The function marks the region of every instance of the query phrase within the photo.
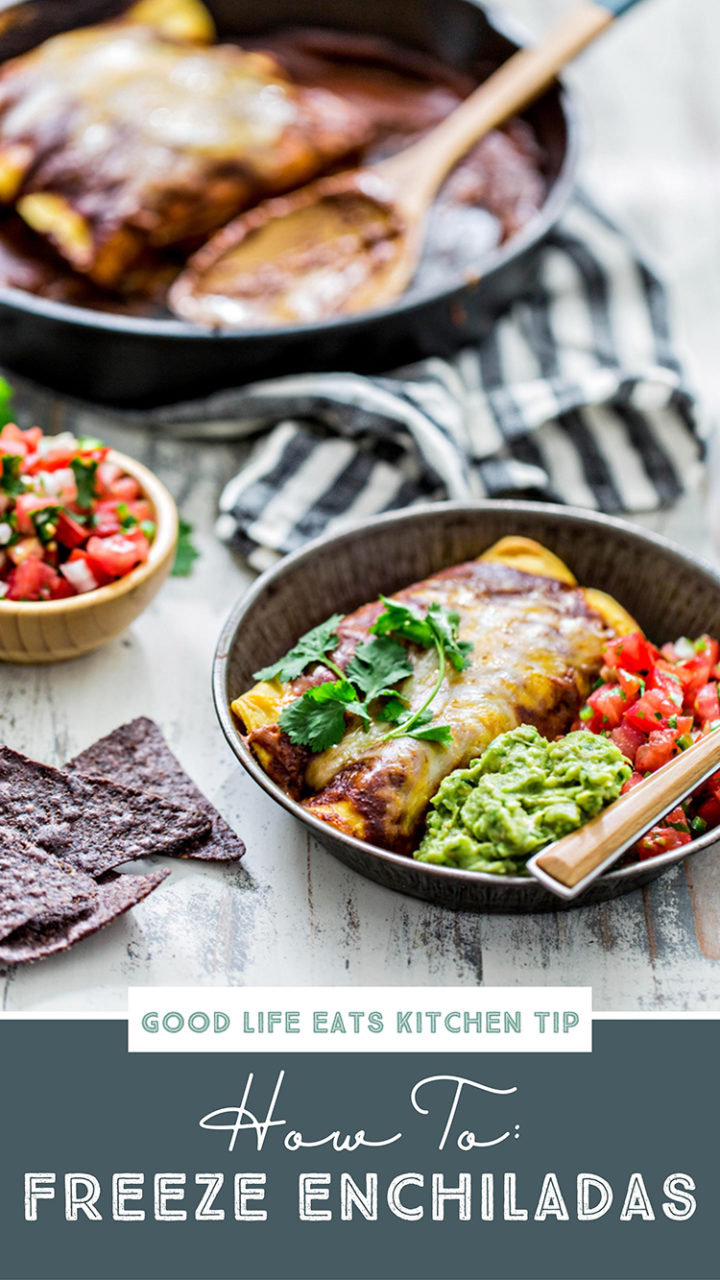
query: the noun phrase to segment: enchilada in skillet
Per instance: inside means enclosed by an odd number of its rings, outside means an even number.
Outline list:
[[[294,85],[271,55],[212,43],[214,32],[209,14],[197,0],[140,0],[122,20],[70,31],[5,64],[0,74],[0,203],[13,204],[26,223],[53,245],[70,265],[104,287],[119,288],[128,269],[149,249],[196,243],[241,210],[267,196],[301,185],[343,158],[353,155],[369,140],[369,124],[353,105],[328,90]]]

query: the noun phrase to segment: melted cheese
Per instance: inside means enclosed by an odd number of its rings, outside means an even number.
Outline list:
[[[446,774],[476,758],[495,737],[527,720],[554,734],[566,729],[601,666],[603,646],[610,633],[639,629],[628,613],[607,594],[577,587],[569,569],[551,552],[527,538],[507,538],[490,548],[477,562],[451,569],[397,594],[425,608],[434,601],[460,614],[460,638],[472,643],[471,665],[461,673],[449,665],[433,706],[435,723],[449,725],[454,738],[448,747],[404,737],[384,742],[389,726],[375,723],[367,731],[353,718],[339,744],[313,757],[297,752],[306,809],[335,828],[389,848],[408,851],[428,803]],[[276,725],[283,707],[300,695],[305,682],[258,684],[231,705],[249,733]],[[399,688],[413,710],[421,707],[437,680],[437,654],[410,646],[413,672]],[[264,767],[271,772],[273,746],[260,737],[250,743]],[[363,630],[349,619],[352,634]]]

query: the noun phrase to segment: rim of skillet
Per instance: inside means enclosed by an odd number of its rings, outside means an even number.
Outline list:
[[[212,686],[215,709],[226,740],[241,764],[267,794],[313,832],[319,840],[331,837],[363,853],[400,868],[410,865],[431,877],[500,887],[504,884],[517,888],[536,884],[531,876],[503,876],[420,862],[341,832],[307,812],[302,805],[288,797],[266,774],[242,740],[228,702],[226,680],[228,653],[245,616],[273,581],[287,574],[328,546],[356,540],[359,532],[371,526],[401,524],[416,516],[430,516],[437,512],[460,515],[490,510],[512,513],[520,511],[566,519],[571,522],[613,529],[659,547],[678,561],[678,567],[690,562],[720,591],[720,573],[703,557],[692,557],[678,544],[662,535],[647,532],[628,521],[576,507],[530,501],[480,499],[474,502],[454,501],[422,504],[355,523],[337,532],[317,537],[266,570],[233,608],[222,629],[213,658]],[[720,829],[712,829],[680,848],[606,873],[602,880],[619,885],[637,874],[639,867],[661,871],[710,846],[720,838]]]
[[[431,288],[412,295],[406,292],[393,302],[357,315],[340,316],[312,323],[260,328],[221,329],[198,325],[172,317],[140,317],[102,311],[45,298],[11,286],[0,286],[0,305],[81,327],[148,337],[162,337],[223,342],[276,338],[281,340],[303,335],[333,334],[338,330],[355,332],[384,319],[407,314],[444,299],[451,302],[464,296],[468,288],[481,282],[543,240],[555,224],[574,192],[581,145],[580,113],[575,98],[559,77],[548,90],[556,89],[566,131],[565,149],[561,164],[551,184],[541,207],[520,230],[481,259],[482,272],[472,282],[462,278],[449,287]],[[529,34],[523,25],[478,0],[464,0],[484,15],[490,27],[509,40],[519,49],[531,43]],[[19,0],[12,8],[21,8],[32,0]]]

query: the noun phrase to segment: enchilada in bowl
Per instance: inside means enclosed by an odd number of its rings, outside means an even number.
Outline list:
[[[578,715],[601,676],[608,640],[641,629],[658,641],[703,629],[716,634],[720,623],[720,583],[714,574],[662,541],[609,518],[523,502],[482,502],[472,505],[444,504],[388,516],[342,535],[316,542],[267,573],[231,617],[217,649],[214,694],[220,720],[235,754],[267,792],[303,821],[334,854],[361,872],[394,888],[456,907],[503,910],[557,909],[557,901],[521,874],[496,875],[415,859],[429,803],[445,777],[479,757],[492,740],[520,724],[535,725],[546,738],[585,727]],[[451,744],[405,736],[373,723],[368,732],[348,715],[339,743],[316,753],[278,733],[284,704],[296,702],[303,686],[329,682],[318,668],[297,672],[290,681],[264,680],[253,686],[253,674],[265,658],[275,664],[295,645],[305,623],[318,626],[334,607],[345,649],[330,658],[343,670],[353,644],[364,641],[385,600],[413,597],[421,610],[456,583],[451,603],[460,617],[459,640],[474,644],[470,668],[450,673],[435,704],[430,729],[450,728]],[[580,901],[601,900],[648,881],[685,854],[713,842],[713,832],[694,829],[683,841],[606,875]],[[529,537],[553,553],[542,574],[531,574],[521,557],[479,559],[495,541],[510,536],[517,551]],[[427,649],[412,654],[413,676],[394,685],[413,711],[422,704],[433,664]],[[559,579],[556,557],[590,590]],[[633,616],[622,606],[631,600]]]

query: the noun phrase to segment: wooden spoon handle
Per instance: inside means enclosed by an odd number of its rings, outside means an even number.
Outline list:
[[[609,859],[615,860],[659,819],[720,767],[720,732],[717,728],[639,784],[578,830],[561,839],[532,860],[541,870],[567,887],[573,887]]]
[[[603,5],[587,1],[572,10],[538,46],[519,50],[426,137],[399,154],[375,166],[390,181],[397,184],[401,201],[403,185],[410,178],[414,194],[422,186],[420,202],[424,205],[459,159],[485,134],[525,107],[546,89],[565,65],[613,22],[615,14]]]

